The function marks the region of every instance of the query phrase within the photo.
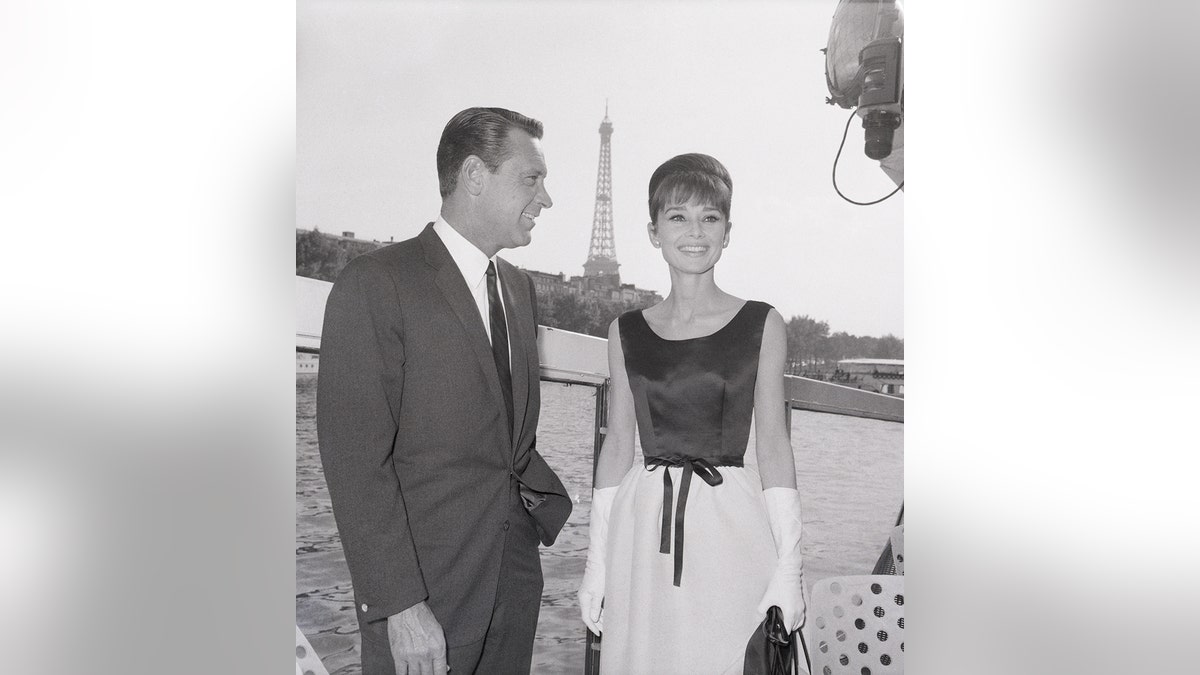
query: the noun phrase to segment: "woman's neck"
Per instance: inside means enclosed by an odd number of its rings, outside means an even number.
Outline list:
[[[725,313],[734,298],[716,286],[712,269],[704,273],[697,275],[680,273],[672,270],[671,275],[672,279],[671,290],[661,306],[663,315],[684,323],[690,322],[694,317]]]

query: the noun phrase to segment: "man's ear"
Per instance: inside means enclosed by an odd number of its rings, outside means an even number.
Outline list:
[[[467,190],[470,195],[477,196],[481,193],[485,182],[485,174],[490,173],[484,163],[478,156],[470,155],[463,162],[459,171],[459,181]]]

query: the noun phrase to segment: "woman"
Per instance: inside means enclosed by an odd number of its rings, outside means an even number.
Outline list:
[[[589,552],[579,597],[584,624],[604,638],[600,666],[604,673],[741,673],[746,643],[770,606],[779,606],[790,629],[798,628],[804,617],[800,547],[800,513],[793,456],[785,427],[783,384],[786,338],[784,320],[769,304],[742,300],[722,291],[714,282],[714,269],[729,241],[732,181],[723,164],[705,154],[684,154],[667,161],[654,172],[649,185],[649,241],[661,252],[670,270],[671,292],[660,305],[622,315],[609,328],[611,389],[607,433],[597,464],[593,495]],[[643,462],[634,467],[635,432],[641,442]],[[753,427],[753,452],[747,452]]]

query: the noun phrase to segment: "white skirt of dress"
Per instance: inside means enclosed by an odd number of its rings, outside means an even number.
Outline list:
[[[776,551],[765,510],[761,482],[750,446],[744,467],[717,467],[724,481],[714,488],[693,474],[685,512],[685,536],[681,586],[674,586],[674,531],[670,533],[672,553],[660,553],[664,469],[671,471],[675,516],[680,494],[682,467],[659,467],[651,472],[639,463],[630,469],[619,486],[610,517],[600,665],[601,673],[617,675],[692,675],[742,673],[746,643],[763,618],[756,609],[776,567]]]

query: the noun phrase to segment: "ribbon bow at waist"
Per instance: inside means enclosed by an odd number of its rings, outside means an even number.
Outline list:
[[[652,471],[659,467],[682,467],[679,502],[674,519],[674,586],[680,586],[683,561],[684,529],[685,510],[693,472],[709,485],[716,487],[724,481],[716,466],[743,466],[742,457],[724,457],[712,459],[677,456],[666,457],[646,457],[644,463],[647,469]],[[671,554],[671,543],[670,538],[673,497],[673,482],[668,469],[663,470],[663,510],[660,545],[660,553]]]

